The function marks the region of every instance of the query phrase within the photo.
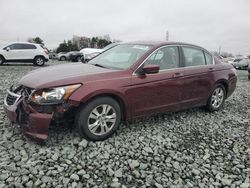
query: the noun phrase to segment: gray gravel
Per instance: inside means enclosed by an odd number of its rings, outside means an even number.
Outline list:
[[[250,87],[246,71],[239,71],[239,80],[236,92],[226,101],[224,109],[218,112],[210,113],[201,108],[197,108],[181,112],[156,116],[137,121],[130,126],[123,125],[117,134],[111,138],[102,142],[89,142],[79,137],[76,130],[65,127],[56,128],[51,130],[47,144],[42,146],[25,137],[17,128],[9,124],[2,107],[5,90],[12,84],[16,82],[29,71],[37,68],[30,65],[6,65],[0,67],[1,78],[0,103],[0,187],[103,187],[154,187],[158,188],[167,187],[250,187]],[[59,62],[52,62],[48,65],[57,64]]]

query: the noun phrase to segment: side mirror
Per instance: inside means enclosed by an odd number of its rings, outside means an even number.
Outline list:
[[[141,72],[144,74],[154,74],[159,72],[160,66],[158,65],[149,64],[147,65],[146,65],[143,67]]]
[[[10,47],[8,47],[7,46],[6,51],[10,51]]]

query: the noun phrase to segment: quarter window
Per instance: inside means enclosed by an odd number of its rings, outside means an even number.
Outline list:
[[[213,59],[211,55],[205,52],[206,63],[209,64],[213,64]]]
[[[206,63],[204,55],[202,50],[197,49],[189,47],[183,47],[183,51],[184,55],[185,66],[195,66],[206,65]]]
[[[172,47],[165,47],[158,50],[151,55],[145,63],[145,65],[150,64],[158,65],[160,66],[160,70],[170,69],[179,67],[179,54],[178,47],[174,47],[170,46]]]

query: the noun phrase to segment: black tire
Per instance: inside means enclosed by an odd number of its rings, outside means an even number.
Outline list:
[[[221,84],[217,84],[214,88],[207,102],[206,108],[211,112],[213,112],[219,110],[223,107],[226,97],[226,92],[225,87]],[[213,104],[215,103],[216,102],[213,102],[217,100],[213,100],[213,96],[214,96],[216,91],[218,91],[218,90],[223,92],[223,96],[220,100],[220,104],[218,106]]]
[[[117,101],[109,97],[101,97],[93,100],[89,102],[80,109],[78,114],[76,117],[76,124],[78,128],[80,135],[90,140],[95,141],[99,141],[104,140],[108,138],[115,133],[115,132],[119,127],[121,120],[121,109]],[[107,114],[102,114],[99,112],[105,112],[100,109],[104,106],[102,105],[106,105],[110,107],[112,107],[111,108]],[[115,114],[115,119],[113,123],[109,122],[109,120],[104,120],[102,118],[106,119],[109,116],[113,116],[114,112]],[[97,112],[94,110],[98,110],[99,117],[97,114],[95,118],[90,118]],[[101,134],[101,130],[105,130],[109,129],[107,133]],[[92,123],[92,131],[90,130],[89,126],[91,126],[91,124],[89,125],[91,121],[95,123]],[[96,133],[93,133],[93,129],[95,129]],[[105,125],[101,123],[105,121]],[[108,123],[112,123],[110,124],[108,126]]]
[[[45,62],[45,58],[41,56],[37,56],[39,57],[35,57],[34,61],[34,65],[39,66],[44,66]]]
[[[4,65],[2,64],[6,61],[5,60],[1,55],[0,58],[0,65]]]
[[[66,59],[65,55],[64,57],[63,55],[62,58],[61,56],[59,60],[61,61],[65,61]]]
[[[250,75],[249,73],[248,78],[250,81]]]

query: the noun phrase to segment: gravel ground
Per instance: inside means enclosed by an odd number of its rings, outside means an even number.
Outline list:
[[[1,82],[0,99],[0,187],[124,187],[154,187],[158,188],[165,187],[250,187],[250,89],[246,71],[238,71],[239,79],[236,91],[226,102],[223,110],[214,113],[210,113],[201,108],[197,108],[181,112],[152,117],[142,120],[138,120],[130,126],[123,125],[117,134],[111,138],[102,142],[89,142],[79,137],[75,129],[64,127],[51,130],[47,144],[42,146],[25,137],[17,128],[9,124],[3,110],[3,98],[8,87],[19,80],[25,73],[37,68],[30,65],[6,65],[0,67]],[[50,66],[60,62],[49,62]]]

